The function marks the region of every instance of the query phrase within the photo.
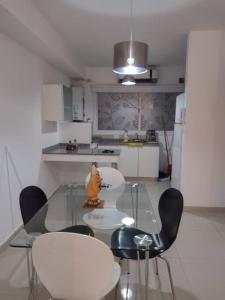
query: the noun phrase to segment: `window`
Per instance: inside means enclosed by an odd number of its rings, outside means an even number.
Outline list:
[[[166,126],[166,130],[173,130],[175,118],[176,96],[180,93],[116,93],[118,92],[110,93],[105,93],[97,93],[98,113],[98,130],[146,130],[148,129],[163,130],[163,119]]]

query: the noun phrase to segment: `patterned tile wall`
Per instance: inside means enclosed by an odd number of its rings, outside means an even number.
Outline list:
[[[163,129],[162,122],[162,118],[165,120],[166,130],[173,130],[175,117],[175,113],[176,97],[179,93],[97,93],[98,105],[98,130],[124,130],[125,128],[128,130],[138,130],[139,111],[140,111],[140,120],[141,118],[140,127],[141,130],[152,129],[161,130]]]

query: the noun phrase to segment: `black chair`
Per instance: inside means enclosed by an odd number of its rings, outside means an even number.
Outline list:
[[[175,299],[174,289],[169,262],[162,255],[162,253],[169,249],[176,239],[181,218],[183,209],[183,197],[180,191],[173,188],[168,188],[161,196],[159,202],[159,213],[161,221],[161,230],[159,234],[151,234],[147,233],[135,228],[126,227],[122,227],[116,230],[113,234],[111,240],[111,246],[114,256],[118,257],[121,259],[131,259],[135,260],[140,259],[142,260],[146,258],[146,251],[128,250],[131,249],[135,249],[136,245],[133,238],[137,235],[144,234],[148,236],[152,241],[149,250],[149,258],[156,258],[156,273],[158,274],[157,258],[163,259],[166,263],[168,271],[173,297]]]
[[[27,233],[36,232],[46,233],[49,232],[45,226],[45,220],[47,215],[48,207],[46,204],[48,200],[45,194],[39,187],[35,186],[28,186],[21,191],[19,200],[21,213],[25,229]],[[74,225],[76,226],[71,226],[59,231],[66,232],[70,232],[83,234],[87,235],[94,236],[94,234],[91,228],[85,225]],[[37,222],[28,223],[31,219],[42,207],[42,210],[38,217],[34,220]]]

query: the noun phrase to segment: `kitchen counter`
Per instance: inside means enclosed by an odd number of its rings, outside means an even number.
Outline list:
[[[124,142],[123,139],[113,139],[105,138],[93,137],[93,143],[96,143],[101,146],[127,146],[127,143]],[[154,147],[159,147],[159,143],[157,142],[151,142],[141,141],[143,144],[143,146]],[[132,139],[131,142],[133,142]]]
[[[42,152],[42,160],[44,161],[61,162],[72,162],[103,163],[110,163],[114,166],[117,167],[117,165],[119,161],[120,154],[120,150],[115,150],[114,149],[112,153],[105,153],[105,149],[97,149],[99,148],[92,149],[91,150],[90,145],[80,144],[78,144],[78,148],[75,150],[66,150],[66,144],[64,144],[60,143],[43,149]]]
[[[50,147],[44,148],[42,151],[43,154],[52,154],[71,155],[98,155],[109,156],[107,155],[115,156],[119,156],[120,154],[120,150],[113,150],[113,153],[106,153],[105,154],[104,149],[97,149],[99,148],[92,149],[91,150],[90,145],[84,144],[79,144],[77,149],[75,150],[66,150],[66,144],[60,143],[61,144],[57,144]]]

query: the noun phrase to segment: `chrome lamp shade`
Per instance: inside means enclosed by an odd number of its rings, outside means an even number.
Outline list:
[[[147,72],[147,67],[148,49],[148,45],[144,43],[136,41],[124,41],[126,42],[121,42],[114,45],[114,66],[113,71],[118,74],[133,75],[138,74],[142,74]]]
[[[136,83],[135,78],[131,75],[125,75],[122,81],[122,85],[129,86],[135,85]]]

